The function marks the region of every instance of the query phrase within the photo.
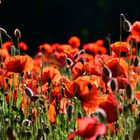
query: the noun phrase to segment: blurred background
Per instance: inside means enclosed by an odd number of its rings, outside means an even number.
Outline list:
[[[82,43],[90,42],[94,42],[98,39],[105,39],[108,34],[110,34],[112,42],[119,40],[119,23],[120,13],[123,13],[127,19],[132,23],[136,20],[140,20],[140,13],[139,9],[140,1],[138,0],[133,1],[131,0],[73,0],[1,0],[0,9],[0,27],[5,28],[11,36],[13,35],[14,29],[18,28],[22,32],[22,36],[21,40],[25,41],[29,47],[29,54],[32,54],[36,49],[37,51],[37,46],[45,42],[50,43],[67,43],[69,37],[75,35],[80,37]]]

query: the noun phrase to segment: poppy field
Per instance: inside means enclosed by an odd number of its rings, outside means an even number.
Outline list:
[[[45,43],[38,46],[38,50],[34,56],[32,57],[27,54],[29,46],[27,46],[25,42],[21,41],[21,33],[18,28],[14,30],[14,41],[4,28],[0,28],[0,140],[48,140],[46,139],[55,140],[130,140],[139,140],[140,138],[140,88],[140,64],[139,60],[140,54],[139,48],[140,36],[140,21],[135,21],[132,25],[122,13],[120,16],[120,35],[118,41],[112,42],[109,36],[107,39],[109,48],[108,51],[105,45],[104,40],[100,39],[94,42],[82,44],[80,39],[76,36],[71,36],[68,40],[66,44],[55,43],[53,44]],[[123,41],[122,36],[127,32],[128,36]],[[3,43],[3,36],[6,36],[9,40]]]

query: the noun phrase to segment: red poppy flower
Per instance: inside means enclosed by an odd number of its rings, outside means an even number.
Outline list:
[[[69,38],[68,42],[71,46],[75,48],[75,47],[79,47],[80,45],[80,40],[77,36],[73,36]]]
[[[56,110],[54,105],[52,104],[50,104],[48,111],[48,117],[51,124],[54,124],[56,121]]]
[[[24,51],[27,51],[28,49],[28,47],[26,43],[22,41],[20,42],[19,43],[19,48]]]
[[[78,78],[78,77],[83,75],[86,71],[85,70],[85,65],[80,62],[78,62],[72,67],[72,71],[73,77],[74,79]]]
[[[129,43],[123,42],[119,42],[119,41],[112,44],[111,45],[112,52],[113,50],[118,57],[120,56],[124,56],[124,57],[129,55],[130,53],[130,47]]]
[[[2,48],[5,49],[9,50],[11,47],[12,46],[12,42],[11,41],[6,41],[8,42],[4,42],[2,45]]]
[[[140,91],[136,91],[135,96],[135,98],[138,99],[136,100],[140,102]]]
[[[82,118],[78,118],[77,121],[78,126],[78,130],[77,130],[74,132],[68,135],[68,139],[70,140],[76,136],[77,135],[85,139],[86,140],[96,140],[96,137],[99,135],[104,135],[106,133],[107,129],[106,125],[102,123],[99,123],[96,117],[86,117]]]
[[[80,76],[82,77],[78,77],[73,83],[73,89],[75,89],[74,91],[74,95],[78,97],[81,102],[83,108],[86,113],[89,114],[95,113],[96,109],[97,109],[100,102],[101,101],[105,100],[106,98],[103,94],[102,97],[99,93],[97,86],[98,80],[99,80],[98,78],[93,80],[92,79],[91,77],[87,76]]]
[[[108,51],[107,50],[104,46],[104,44],[103,40],[97,40],[96,42],[92,43],[85,44],[83,47],[84,49],[87,53],[95,55],[96,54],[104,54]]]
[[[106,96],[108,96],[106,100],[106,101],[101,102],[99,105],[99,107],[103,109],[103,111],[104,109],[107,115],[107,121],[108,123],[115,122],[118,120],[118,110],[119,106],[118,108],[118,103],[114,95],[115,94],[110,93]]]
[[[39,46],[40,51],[42,49],[44,49],[46,54],[52,54],[53,53],[53,49],[51,45],[47,43],[43,44]]]
[[[106,66],[110,69],[112,73],[112,77],[122,76],[127,77],[128,75],[128,65],[126,61],[121,58],[120,59],[118,58],[113,58],[111,59],[105,63],[105,67]]]
[[[140,33],[140,21],[135,21],[132,25],[130,31],[132,33]]]
[[[9,53],[7,49],[0,49],[0,55],[3,59],[4,60],[9,57],[10,57]],[[1,61],[1,60],[0,59],[0,61]]]
[[[19,55],[15,56],[12,56],[8,58],[4,61],[4,65],[7,71],[9,72],[20,73],[26,71],[31,71],[33,67],[33,62],[32,58],[27,55],[23,56]]]
[[[42,84],[45,84],[47,82],[52,82],[50,81],[57,83],[60,81],[61,75],[58,69],[50,66],[49,67],[45,67],[43,70],[43,73],[41,78],[42,82]]]

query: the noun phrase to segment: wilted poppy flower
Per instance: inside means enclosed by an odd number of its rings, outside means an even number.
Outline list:
[[[112,77],[122,76],[127,77],[128,75],[128,65],[126,61],[124,59],[120,58],[113,58],[111,59],[105,63],[105,67],[106,66],[110,69],[112,73]]]
[[[76,136],[77,135],[85,139],[86,140],[96,140],[96,137],[99,135],[103,135],[107,132],[107,128],[105,124],[98,122],[97,118],[95,117],[86,117],[82,118],[78,118],[77,120],[78,130],[75,131],[68,135],[68,139],[70,140]]]
[[[75,47],[79,47],[80,45],[80,40],[77,36],[73,36],[69,38],[68,42],[71,46],[75,48]]]
[[[27,55],[23,56],[19,55],[15,56],[12,56],[8,58],[4,61],[4,66],[5,68],[8,72],[21,73],[25,71],[31,71],[33,67],[33,62],[32,58]]]
[[[130,53],[130,47],[129,43],[123,42],[119,42],[119,41],[112,44],[111,45],[112,52],[113,50],[118,57],[123,56],[124,56],[124,57],[129,55]]]

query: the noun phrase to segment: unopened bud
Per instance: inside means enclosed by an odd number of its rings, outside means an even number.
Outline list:
[[[139,59],[137,55],[134,60],[134,66],[137,67],[138,67],[139,61]]]
[[[66,58],[66,63],[70,66],[74,65],[73,64],[72,60],[70,58]]]
[[[14,34],[15,37],[19,39],[20,37],[21,39],[21,33],[19,29],[15,29]]]
[[[126,87],[126,94],[128,99],[131,99],[132,93],[132,89],[130,84],[127,84]]]
[[[85,54],[86,53],[85,50],[83,50],[83,49],[79,51],[79,54]]]
[[[121,14],[121,16],[123,20],[123,29],[127,32],[129,32],[131,28],[131,23],[127,20],[126,19],[124,15],[125,14]]]
[[[78,58],[79,54],[80,53],[76,53],[75,55],[74,53],[73,59],[76,60]]]
[[[27,96],[32,97],[34,94],[32,90],[28,87],[25,87],[25,92]]]
[[[116,79],[114,78],[113,77],[110,81],[110,86],[113,92],[114,90],[114,92],[117,91],[118,87],[118,83]]]
[[[107,66],[104,66],[103,68],[103,72],[104,76],[108,77],[109,78],[113,77],[112,76],[112,74],[110,70]]]

